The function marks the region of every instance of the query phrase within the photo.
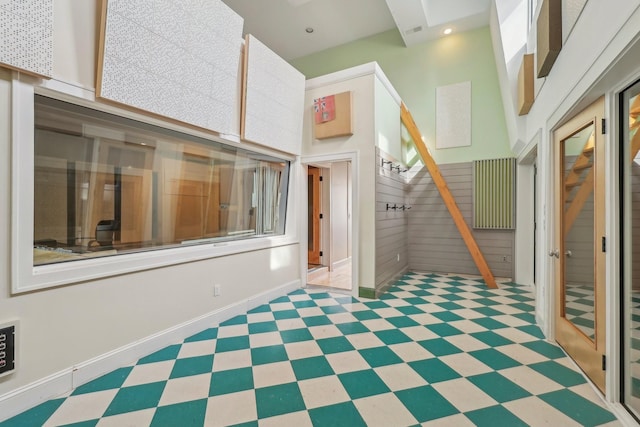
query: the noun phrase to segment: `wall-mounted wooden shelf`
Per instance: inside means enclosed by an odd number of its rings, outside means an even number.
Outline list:
[[[527,115],[535,101],[534,84],[534,54],[525,54],[518,74],[518,111],[519,115]]]
[[[547,77],[554,63],[562,48],[562,4],[561,0],[543,0],[539,16],[537,22],[537,78]]]

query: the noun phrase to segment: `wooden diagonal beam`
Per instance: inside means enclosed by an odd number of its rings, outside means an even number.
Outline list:
[[[403,102],[401,105],[401,119],[413,140],[417,150],[420,155],[456,225],[477,267],[485,282],[489,288],[498,288],[494,277],[480,249],[477,244],[469,227],[461,213],[459,208],[456,203],[437,164],[431,155],[426,145],[422,139],[421,133],[415,123],[411,114]]]
[[[571,169],[568,173],[564,181],[565,190],[565,200],[567,199],[570,193],[575,186],[582,185],[580,179],[584,169],[592,167],[591,157],[593,153],[595,141],[595,134],[592,132],[580,155],[576,159]]]
[[[588,173],[584,180],[580,183],[580,187],[574,198],[567,209],[565,211],[565,222],[564,231],[565,237],[569,233],[583,206],[593,190],[594,172],[592,168]],[[630,144],[630,162],[634,160],[640,150],[640,130],[637,130]],[[565,200],[570,190],[565,189]]]
[[[630,160],[633,161],[637,155],[640,150],[640,129],[638,129],[632,139],[631,144],[631,153]]]
[[[574,223],[587,200],[593,190],[593,182],[594,176],[592,168],[582,182],[579,183],[578,191],[566,210],[565,208],[565,217],[564,232],[565,236],[569,234]],[[630,149],[630,155],[629,159],[633,162],[640,150],[640,130],[638,130],[631,140]],[[565,187],[565,188],[565,201],[571,189]],[[569,176],[565,182],[565,186],[569,183],[569,179],[572,175]],[[578,162],[574,163],[574,168]],[[579,156],[583,157],[584,153]],[[587,157],[591,155],[590,152]]]
[[[630,113],[629,113],[631,118],[637,120],[640,116],[640,96],[637,96],[634,101],[630,108]]]
[[[594,170],[592,167],[581,184],[574,198],[565,212],[564,221],[565,221],[564,230],[565,237],[568,235],[574,223],[582,209],[586,201],[593,191],[594,175]]]

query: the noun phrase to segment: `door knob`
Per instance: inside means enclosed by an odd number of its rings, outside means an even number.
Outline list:
[[[567,250],[565,253],[566,256],[570,258],[571,256],[572,258],[572,252],[571,250]]]
[[[550,250],[549,255],[550,257],[554,257],[559,258],[559,256],[560,254],[558,249],[556,249],[551,251]]]

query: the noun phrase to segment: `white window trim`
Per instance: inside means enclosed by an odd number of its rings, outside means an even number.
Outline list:
[[[149,251],[39,266],[33,266],[34,180],[34,96],[37,88],[54,87],[61,100],[75,100],[78,105],[82,105],[155,124],[165,125],[161,121],[102,104],[86,104],[94,100],[92,92],[55,81],[45,82],[38,86],[33,79],[15,72],[13,76],[11,93],[12,121],[11,250],[11,290],[15,294],[124,274],[241,253],[295,244],[299,244],[299,238],[295,205],[296,184],[291,175],[289,183],[285,234],[280,236],[266,236],[243,240],[207,243],[190,246],[167,248]],[[211,135],[171,123],[167,128],[237,146],[241,144],[215,138]],[[299,161],[288,156],[251,146],[251,150],[291,160],[291,170],[296,170]]]

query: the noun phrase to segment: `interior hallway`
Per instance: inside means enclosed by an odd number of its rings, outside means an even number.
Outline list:
[[[333,271],[329,271],[328,267],[318,266],[317,268],[309,269],[307,276],[307,285],[315,285],[345,290],[352,290],[352,263],[350,261],[337,267]]]
[[[7,421],[0,426],[56,426],[77,423],[84,426],[196,426],[207,425],[284,426],[503,426],[620,426],[573,363],[556,344],[545,341],[533,318],[534,300],[531,288],[503,282],[498,290],[488,290],[480,279],[450,275],[409,273],[378,300],[359,299],[339,294],[301,289],[206,330],[93,381]]]

